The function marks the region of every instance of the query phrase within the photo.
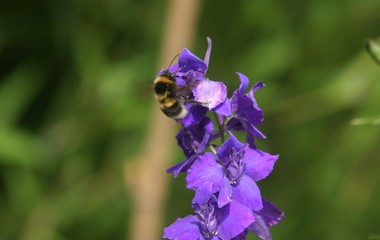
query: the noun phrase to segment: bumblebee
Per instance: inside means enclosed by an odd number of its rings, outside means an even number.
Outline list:
[[[181,119],[187,116],[188,111],[184,104],[187,102],[193,102],[187,99],[189,94],[190,93],[186,93],[186,86],[181,87],[176,84],[175,74],[165,69],[154,81],[154,92],[155,96],[159,103],[159,106],[162,112],[167,116],[174,119]]]

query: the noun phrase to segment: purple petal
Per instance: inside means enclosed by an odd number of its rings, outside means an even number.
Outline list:
[[[247,227],[253,223],[255,219],[253,214],[251,210],[245,206],[233,200],[231,203],[223,207],[220,211],[218,218],[219,225],[218,228],[218,236],[222,239],[231,239],[235,237],[244,232]]]
[[[179,86],[183,86],[187,85],[187,83],[185,79],[181,77],[176,76],[176,84]]]
[[[207,203],[214,193],[217,192],[220,187],[216,187],[214,183],[209,181],[207,181],[199,187],[197,189],[195,193],[195,195],[192,201],[193,204],[203,204]]]
[[[197,153],[201,153],[207,146],[209,142],[211,135],[212,131],[214,130],[214,126],[211,120],[207,117],[205,117],[201,122],[201,124],[200,124],[203,129],[198,129],[198,133],[204,132],[203,137],[203,139],[200,145],[196,151]]]
[[[248,120],[246,117],[242,118],[241,116],[240,120],[242,125],[249,135],[260,138],[264,138],[265,139],[266,137],[259,129],[255,127],[255,125],[251,122],[255,122]]]
[[[218,159],[224,162],[225,159],[228,158],[230,153],[231,149],[239,150],[243,148],[245,145],[238,140],[231,132],[229,132],[230,136],[219,148],[217,154]]]
[[[272,240],[272,237],[269,228],[265,223],[265,220],[259,215],[255,215],[256,217],[255,221],[249,228],[249,230],[255,233],[256,233],[256,235],[262,239],[267,240]]]
[[[212,42],[211,38],[207,37],[207,41],[208,45],[205,56],[204,61],[204,62],[206,65],[207,66],[209,65],[209,61],[212,47]]]
[[[177,84],[180,85],[182,84],[179,83],[186,83],[182,85],[185,85],[191,88],[195,87],[199,82],[205,80],[205,73],[192,70],[190,70],[186,72],[179,72],[176,74],[177,78]],[[180,81],[178,81],[178,78],[183,79]]]
[[[272,239],[272,237],[269,230],[269,227],[274,225],[278,223],[284,216],[284,212],[268,201],[264,199],[262,199],[263,203],[263,208],[258,212],[254,212],[254,214],[256,218],[255,222],[250,226],[249,225],[249,230],[255,232],[261,239],[270,240]]]
[[[231,109],[235,116],[241,123],[245,130],[252,136],[256,137],[265,138],[264,134],[255,127],[261,124],[264,119],[264,115],[262,110],[258,106],[253,94],[254,91],[258,89],[264,84],[258,82],[247,95],[243,94],[239,91],[235,91],[231,99]]]
[[[247,144],[248,142],[249,148],[253,149],[257,149],[255,142],[255,140],[253,136],[249,134],[247,134],[246,139]]]
[[[217,236],[212,236],[212,238],[203,238],[203,235],[202,238],[198,239],[201,240],[219,240],[221,239]]]
[[[213,122],[207,117],[205,117],[197,124],[182,128],[176,137],[178,144],[182,149],[187,158],[188,158],[195,153],[201,153],[205,149],[209,142],[211,135],[211,133],[214,129]]]
[[[198,218],[197,217],[196,215],[190,215],[183,218],[179,218],[172,224],[166,228],[164,230],[163,238],[173,239],[180,240],[197,239],[201,236]]]
[[[220,191],[218,197],[218,207],[222,207],[231,202],[232,200],[232,187],[231,187],[229,179],[225,176],[223,178],[223,182],[222,182]]]
[[[244,74],[237,72],[235,73],[239,76],[241,83],[239,89],[239,91],[242,95],[244,93],[248,86],[249,82],[248,76],[247,78]]]
[[[190,168],[191,166],[198,156],[196,153],[189,158],[185,160],[174,166],[167,169],[166,172],[175,174],[174,175],[174,177],[177,177],[180,172],[183,172]]]
[[[258,106],[256,100],[246,95],[235,92],[231,100],[231,106],[232,110],[238,118],[243,118],[249,121],[254,125],[258,125],[262,123],[264,118],[264,116],[263,112]]]
[[[256,83],[251,89],[249,93],[250,94],[252,94],[252,97],[254,93],[258,90],[265,86],[266,85],[262,82],[260,81]]]
[[[224,83],[215,81],[207,80],[203,80],[205,81],[202,81],[193,89],[194,97],[196,101],[202,103],[203,106],[207,106],[210,110],[216,107],[225,101],[227,96],[227,88]]]
[[[224,116],[230,116],[232,115],[231,106],[230,102],[228,98],[226,98],[224,102],[218,105],[218,106],[213,109],[217,114]]]
[[[246,229],[245,231],[232,239],[233,240],[246,240],[246,239],[248,232]]]
[[[205,117],[208,110],[207,108],[201,106],[197,106],[189,104],[186,104],[186,106],[189,112],[187,116],[185,118],[177,120],[179,122],[185,127],[189,127],[190,126],[198,123]]]
[[[217,236],[212,235],[211,238],[204,238],[203,235],[198,239],[201,240],[219,240],[221,239]]]
[[[214,183],[214,192],[219,190],[222,183],[223,175],[223,169],[221,165],[216,162],[215,156],[211,153],[207,152],[199,156],[196,162],[189,168],[187,177],[186,178],[187,187],[195,190],[202,186],[206,182],[210,182]]]
[[[244,129],[244,127],[242,125],[240,120],[236,118],[233,118],[228,122],[227,127],[226,129],[228,130],[243,131]]]
[[[172,73],[177,72],[179,69],[179,64],[177,63],[173,64],[172,65],[168,67],[167,71],[171,72]],[[162,71],[160,71],[159,74],[160,76],[162,73]]]
[[[252,92],[249,92],[246,96],[251,99],[251,102],[252,106],[250,107],[248,107],[254,111],[246,112],[246,114],[250,119],[254,119],[255,121],[253,122],[257,123],[256,125],[260,124],[262,123],[264,119],[264,115],[263,111],[258,105],[256,100],[255,100]]]
[[[257,185],[249,176],[245,175],[243,175],[237,185],[232,187],[232,198],[237,201],[255,211],[257,211],[261,209],[263,205],[262,204],[261,194],[259,189]]]
[[[207,69],[207,65],[199,58],[192,53],[186,48],[182,51],[182,52],[179,57],[179,61],[178,62],[180,69],[181,72],[187,72],[191,70],[197,71],[200,72],[205,72]]]
[[[273,155],[258,150],[254,150],[249,148],[247,148],[244,156],[243,161],[245,165],[245,171],[244,173],[251,177],[253,181],[257,181],[261,180],[265,178],[272,172],[273,168],[273,167],[279,156],[277,155]]]
[[[187,128],[182,128],[176,136],[177,142],[177,143],[182,149],[186,157],[188,158],[194,154],[194,152],[192,148],[192,144],[189,144],[188,141],[190,137],[185,133],[185,129]]]
[[[262,216],[267,224],[270,226],[272,226],[276,224],[282,219],[284,218],[284,212],[276,207],[274,204],[269,201],[265,199],[262,199],[263,204],[263,208],[257,213]]]

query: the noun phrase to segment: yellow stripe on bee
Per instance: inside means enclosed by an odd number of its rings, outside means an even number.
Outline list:
[[[165,94],[155,94],[155,98],[160,102],[162,102],[167,98],[168,92],[163,93]]]
[[[156,78],[154,82],[154,83],[159,82],[165,82],[163,83],[173,84],[174,82],[172,80],[165,76],[160,76]]]
[[[177,101],[176,99],[170,98],[165,98],[160,105],[166,108],[169,108],[174,105]]]

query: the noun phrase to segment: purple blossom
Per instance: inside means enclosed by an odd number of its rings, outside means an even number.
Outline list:
[[[228,239],[241,240],[245,239],[249,231],[254,233],[262,239],[271,240],[272,238],[269,228],[279,222],[285,214],[274,205],[261,197],[261,192],[256,182],[266,178],[272,171],[279,155],[272,155],[257,149],[254,138],[266,138],[264,134],[256,127],[264,121],[264,114],[256,102],[254,94],[265,85],[259,81],[246,93],[250,81],[245,75],[238,73],[241,84],[233,93],[232,97],[228,99],[226,86],[223,82],[213,81],[206,78],[212,46],[211,39],[208,38],[208,47],[203,61],[187,49],[182,50],[177,62],[166,70],[174,74],[176,78],[176,82],[188,113],[183,119],[176,119],[183,127],[176,136],[178,144],[182,149],[186,158],[185,160],[167,170],[176,176],[181,172],[187,172],[186,182],[187,188],[194,190],[195,194],[192,203],[196,214],[178,219],[164,230],[163,238],[176,239],[195,239],[206,240]],[[230,131],[246,131],[246,143],[242,143]],[[209,112],[213,112],[216,118],[214,122],[209,118]],[[220,145],[214,142],[218,137],[221,141]],[[225,136],[228,132],[229,138],[225,141]]]
[[[263,123],[264,118],[263,111],[259,107],[254,97],[254,93],[265,85],[261,82],[256,83],[247,94],[244,93],[247,88],[249,83],[249,79],[245,75],[241,73],[237,73],[240,79],[241,83],[239,89],[235,90],[231,99],[230,100],[232,113],[234,118],[228,123],[227,129],[240,131],[243,130],[247,131],[248,138],[247,139],[251,147],[255,146],[253,141],[254,137],[262,138],[266,138],[264,134],[255,127]]]
[[[218,201],[219,208],[234,200],[238,201],[253,210],[258,211],[262,208],[262,204],[260,190],[255,182],[263,179],[269,175],[273,168],[274,164],[278,158],[278,155],[273,155],[257,150],[249,148],[248,145],[242,143],[230,132],[230,138],[220,146],[215,156],[214,154],[207,152],[200,156],[198,158],[188,170],[188,174],[186,179],[187,187],[196,191],[195,200],[201,202],[213,193],[219,192]]]
[[[203,103],[202,105],[207,107],[210,110],[214,110],[221,107],[227,99],[227,88],[223,82],[212,81],[207,79],[203,79],[205,80],[199,82],[195,86],[193,92],[196,101]],[[207,38],[208,43],[208,47],[205,55],[204,62],[208,68],[208,66],[212,47],[212,42],[210,38]],[[206,74],[207,68],[204,73]]]
[[[249,230],[256,233],[261,239],[268,240],[272,240],[272,236],[268,228],[278,223],[284,216],[284,212],[278,208],[270,202],[264,199],[262,199],[263,204],[263,208],[259,211],[258,212],[254,212],[255,218],[255,222],[249,226],[248,230]]]
[[[210,57],[212,45],[211,39],[208,37],[208,46],[204,60],[202,60],[185,48],[179,56],[178,63],[165,70],[176,74],[176,85],[190,87],[192,92],[184,95],[190,95],[191,100],[197,103],[196,105],[187,104],[189,114],[183,119],[178,120],[183,126],[187,127],[191,125],[196,124],[203,119],[207,112],[207,110],[211,110],[218,109],[215,111],[225,115],[228,114],[232,111],[224,109],[223,107],[227,99],[227,88],[223,82],[213,81],[206,78],[206,74]],[[161,70],[160,74],[162,74]]]
[[[182,149],[187,159],[180,163],[168,169],[167,172],[172,172],[176,176],[181,172],[187,170],[198,156],[199,154],[203,152],[209,143],[212,131],[215,129],[212,122],[209,118],[205,117],[204,119],[197,124],[187,127],[183,127],[180,131],[176,136],[178,144]]]
[[[181,240],[195,239],[214,240],[220,239],[224,240],[231,239],[244,239],[247,233],[246,232],[247,227],[253,223],[255,219],[254,214],[245,206],[235,201],[233,201],[221,208],[218,207],[214,196],[205,203],[201,204],[193,204],[193,208],[197,215],[190,215],[184,218],[177,219],[176,222],[164,229],[164,238]]]
[[[214,127],[212,121],[206,116],[199,124],[186,127],[182,128],[176,137],[178,144],[183,150],[185,155],[188,157],[195,154],[200,153],[204,150],[207,145]]]

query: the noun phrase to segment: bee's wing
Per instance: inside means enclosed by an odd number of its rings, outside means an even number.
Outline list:
[[[134,90],[138,92],[137,93],[141,94],[145,96],[152,95],[154,88],[153,84],[150,84],[146,82],[138,81],[133,81]]]
[[[186,85],[182,85],[178,86],[177,84],[177,92],[179,96],[181,96],[186,99],[191,96],[192,92],[192,89],[199,83],[197,82],[193,82],[193,83]]]
[[[177,86],[177,92],[176,94],[178,99],[187,99],[191,94],[192,93],[191,88],[190,88],[187,86]]]

